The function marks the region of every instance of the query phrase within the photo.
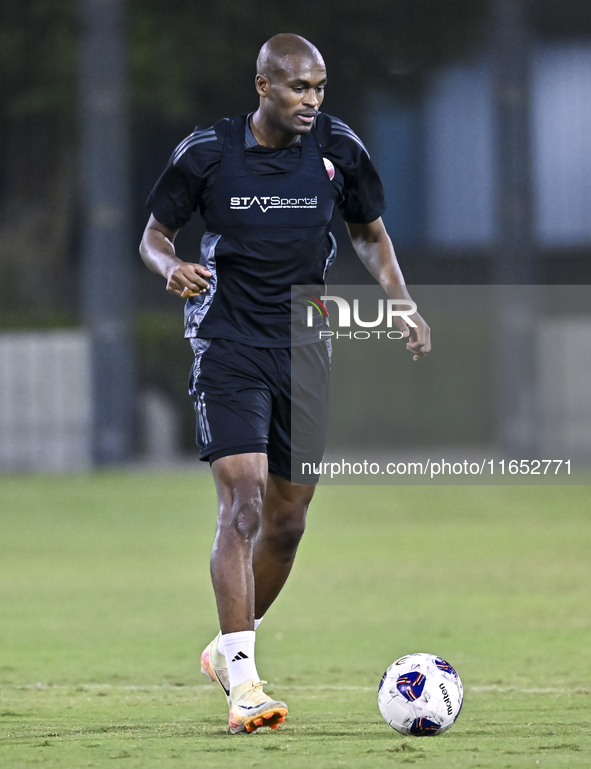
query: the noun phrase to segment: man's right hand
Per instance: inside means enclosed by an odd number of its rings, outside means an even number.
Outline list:
[[[197,295],[207,290],[210,286],[205,278],[212,277],[212,273],[203,265],[185,262],[177,258],[174,247],[174,243],[178,230],[171,229],[162,224],[151,215],[144,232],[140,246],[140,253],[144,262],[150,270],[165,277],[167,282],[166,289],[169,293],[184,298]]]
[[[203,266],[198,264],[179,261],[177,264],[173,265],[167,275],[167,281],[166,290],[172,294],[184,298],[192,296],[196,296],[205,291],[209,288],[209,284],[205,278],[213,276],[211,272]]]

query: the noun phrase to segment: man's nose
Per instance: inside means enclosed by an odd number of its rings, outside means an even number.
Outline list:
[[[318,106],[319,102],[318,96],[315,89],[308,89],[305,93],[305,104],[314,107]]]

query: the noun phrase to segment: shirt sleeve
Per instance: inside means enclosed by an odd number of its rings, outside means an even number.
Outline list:
[[[204,190],[210,181],[210,177],[219,164],[223,147],[223,138],[215,125],[209,128],[198,128],[181,142],[174,151],[165,169],[152,190],[146,202],[153,215],[160,223],[173,230],[178,230],[186,224],[198,207]]]
[[[342,176],[342,185],[337,203],[344,220],[350,223],[366,224],[378,219],[386,209],[384,190],[379,176],[363,143],[348,125],[336,118],[330,116],[330,130],[325,137],[323,144],[323,152],[335,165]]]

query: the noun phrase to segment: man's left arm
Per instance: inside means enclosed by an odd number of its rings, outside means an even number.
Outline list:
[[[392,299],[405,299],[411,301],[402,273],[397,260],[391,240],[387,233],[381,218],[370,223],[362,224],[346,223],[350,238],[357,255],[373,277],[378,281]],[[401,317],[394,318],[397,326],[409,340],[405,346],[413,355],[413,360],[418,360],[431,350],[430,329],[417,311],[408,317],[417,325],[411,326]]]

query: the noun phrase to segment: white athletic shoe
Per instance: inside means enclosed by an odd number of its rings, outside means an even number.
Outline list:
[[[234,734],[245,731],[250,733],[256,731],[259,727],[268,726],[272,729],[277,729],[280,723],[284,722],[289,709],[283,701],[276,701],[264,693],[263,688],[265,681],[248,681],[232,689],[229,701],[230,706],[229,719],[229,731]]]
[[[230,681],[225,656],[218,648],[218,644],[221,634],[220,632],[204,650],[201,655],[201,672],[209,678],[213,683],[218,683],[223,690],[229,702],[230,690]]]

